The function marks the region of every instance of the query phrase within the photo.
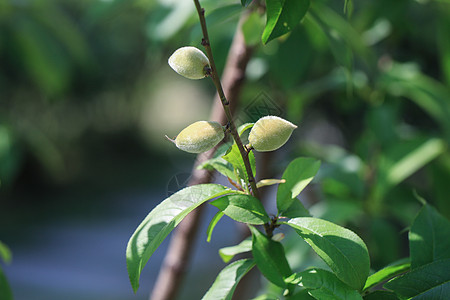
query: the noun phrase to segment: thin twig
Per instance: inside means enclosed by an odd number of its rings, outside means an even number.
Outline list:
[[[230,131],[232,136],[235,141],[241,155],[243,159],[246,170],[253,195],[257,198],[260,199],[258,190],[248,157],[247,153],[244,147],[237,131],[236,126],[232,117],[231,111],[229,105],[230,104],[226,97],[224,93],[218,73],[215,64],[214,58],[213,56],[207,29],[205,15],[205,10],[201,6],[198,0],[194,0],[194,1],[199,17],[203,35],[202,45],[204,46],[210,63],[211,71],[210,77],[211,77],[213,81],[221,101],[223,107],[225,111],[225,114],[230,125]]]
[[[186,268],[189,262],[200,220],[204,210],[204,206],[200,206],[188,215],[177,227],[171,239],[168,251],[165,257],[159,274],[150,296],[150,300],[173,300],[179,292]],[[230,49],[223,75],[223,88],[231,102],[230,105],[231,112],[235,109],[239,100],[239,94],[245,78],[245,70],[254,48],[246,45],[240,27],[242,20],[247,16],[242,16],[240,21]],[[191,180],[189,182],[188,186],[210,182],[212,173],[205,170],[197,170],[196,166],[212,157],[213,150],[197,156],[197,164],[193,167]],[[221,101],[215,100],[210,119],[223,124],[227,123],[227,119]]]

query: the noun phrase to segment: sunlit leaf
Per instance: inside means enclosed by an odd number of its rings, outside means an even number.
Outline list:
[[[262,37],[262,42],[265,44],[274,39],[292,30],[301,20],[305,15],[308,10],[310,2],[309,0],[266,0],[266,7],[267,19],[265,28]]]
[[[248,252],[252,250],[252,240],[250,239],[244,239],[240,244],[233,246],[222,248],[219,250],[219,254],[222,259],[225,263],[227,263],[236,255],[241,253]]]
[[[270,222],[270,219],[265,210],[264,207],[258,199],[250,195],[244,194],[235,194],[224,196],[210,203],[220,209],[223,213],[231,218],[236,221],[248,224],[261,225]]]
[[[351,288],[336,277],[336,275],[328,271],[316,268],[297,273],[289,277],[286,281],[293,284],[299,285],[308,290],[308,293],[318,300],[328,299],[331,300],[362,300],[361,296],[356,290]]]
[[[1,259],[6,263],[10,263],[12,258],[12,255],[10,250],[4,243],[0,241],[0,259]]]
[[[301,157],[294,160],[290,163],[284,172],[282,178],[286,180],[286,183],[279,184],[277,194],[277,207],[280,214],[283,215],[283,212],[287,210],[296,199],[296,198],[300,193],[312,180],[318,171],[320,167],[320,161],[312,158],[305,158]]]
[[[363,288],[369,273],[370,263],[367,247],[360,237],[353,232],[347,229],[330,222],[320,219],[304,217],[292,219],[285,223],[295,229],[295,230],[331,268],[338,278],[351,287],[358,290]]]
[[[435,261],[417,268],[402,276],[393,279],[384,285],[384,287],[395,292],[398,295],[403,298],[409,298],[413,297],[418,300],[435,299],[445,299],[446,295],[450,295],[450,259],[445,259],[443,260]]]
[[[223,216],[224,215],[223,212],[220,211],[216,213],[216,214],[211,221],[207,229],[207,242],[210,242],[211,240],[213,231],[215,227],[220,220]]]
[[[226,267],[220,272],[212,286],[204,296],[201,300],[215,300],[220,299],[227,300],[231,300],[236,287],[240,280],[254,267],[255,263],[250,259],[245,259],[234,262]]]
[[[130,281],[134,291],[136,292],[139,286],[139,280],[141,272],[148,260],[161,243],[169,234],[190,212],[203,203],[213,198],[234,192],[226,187],[216,184],[201,184],[182,189],[163,201],[151,211],[141,223],[133,234],[128,243],[126,252],[127,266]]]
[[[408,258],[407,260],[403,259],[384,268],[375,273],[368,277],[368,278],[364,287],[363,291],[365,291],[391,278],[397,275],[405,272],[409,270],[411,265]]]

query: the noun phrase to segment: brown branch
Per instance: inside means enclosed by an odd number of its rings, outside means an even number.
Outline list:
[[[204,206],[200,206],[186,217],[177,228],[171,240],[168,251],[150,297],[151,300],[170,300],[174,299],[179,291],[184,274],[190,258],[192,249],[198,229]],[[252,55],[253,48],[246,46],[243,36],[240,30],[240,25],[246,16],[242,16],[228,54],[227,61],[222,78],[223,88],[230,102],[230,110],[234,111],[239,101],[239,95],[245,76],[245,69]],[[212,157],[214,150],[211,150],[198,156],[197,161],[192,170],[192,176],[189,185],[193,185],[203,183],[209,183],[212,179],[212,173],[205,170],[197,170],[196,166]],[[221,101],[215,101],[210,119],[224,125],[227,121],[226,115],[222,107]],[[215,97],[220,99],[219,94]]]
[[[222,104],[230,129],[231,134],[235,142],[243,160],[246,171],[253,195],[257,198],[259,198],[259,194],[250,164],[250,162],[247,154],[248,154],[243,145],[237,130],[230,108],[230,103],[225,94],[222,87],[218,72],[216,68],[208,33],[205,16],[205,10],[201,6],[198,0],[194,0],[195,5],[197,10],[202,31],[203,35],[202,45],[203,45],[206,51],[210,64],[211,70],[210,75],[216,88],[217,92]]]

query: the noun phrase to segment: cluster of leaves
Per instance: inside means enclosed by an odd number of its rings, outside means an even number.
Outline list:
[[[220,254],[226,263],[236,254],[251,251],[252,258],[232,262],[220,274],[203,299],[230,299],[239,280],[254,266],[274,285],[278,286],[287,299],[395,299],[413,298],[418,299],[439,298],[449,294],[448,261],[448,242],[438,246],[439,236],[436,232],[448,233],[450,227],[448,221],[426,203],[412,224],[410,234],[411,257],[392,264],[368,277],[370,265],[367,247],[355,233],[332,222],[310,217],[308,212],[296,198],[317,173],[320,164],[318,160],[310,158],[299,158],[290,163],[280,180],[265,181],[279,184],[277,194],[277,216],[271,220],[258,200],[249,194],[248,183],[239,153],[233,146],[225,153],[221,152],[201,167],[214,169],[227,176],[238,190],[232,190],[219,185],[204,185],[186,188],[163,202],[144,220],[128,244],[127,257],[131,282],[136,291],[141,270],[155,249],[188,212],[208,200],[220,210],[208,227],[208,241],[216,224],[224,215],[248,225],[253,239],[243,241],[238,245],[221,249]],[[389,61],[377,71],[373,71],[376,54],[366,46],[383,38],[383,30],[376,28],[363,39],[344,19],[320,1],[313,4],[308,1],[276,1],[266,0],[267,20],[263,30],[259,30],[260,19],[254,12],[243,25],[245,41],[251,45],[259,42],[253,37],[261,32],[263,45],[279,37],[287,39],[285,53],[278,62],[283,68],[280,85],[293,88],[296,76],[286,70],[290,66],[307,65],[308,55],[296,58],[291,42],[300,36],[297,30],[288,37],[282,36],[290,32],[303,20],[307,32],[300,33],[301,40],[310,40],[321,47],[327,41],[333,55],[344,71],[335,72],[324,79],[293,92],[300,93],[304,104],[326,92],[344,87],[348,98],[354,93],[373,105],[382,98],[407,97],[421,108],[439,124],[442,130],[442,137],[426,137],[416,133],[405,142],[397,131],[389,135],[391,125],[396,126],[397,108],[389,106],[374,110],[367,119],[377,125],[368,127],[371,132],[358,144],[359,156],[338,148],[304,147],[315,156],[322,156],[328,163],[329,180],[324,176],[324,190],[338,199],[350,196],[355,199],[365,199],[365,211],[376,218],[385,208],[384,200],[394,188],[429,162],[447,152],[449,109],[447,98],[449,90],[410,66]],[[284,247],[275,236],[263,234],[254,225],[271,224],[275,227],[286,225],[292,228],[318,255],[329,266],[328,270],[315,268],[293,271],[286,258]],[[376,90],[372,92],[363,71],[354,72],[354,55],[362,61],[365,68],[372,72]],[[181,201],[192,192],[191,201],[180,211],[175,210],[174,201]],[[350,16],[353,11],[353,1],[345,1],[345,10]],[[374,154],[370,150],[374,141],[381,142]],[[158,219],[164,210],[173,212],[172,218],[166,215]],[[256,299],[272,299],[273,295],[266,294]],[[376,289],[389,278],[382,291]],[[293,111],[299,110],[298,95]],[[243,6],[248,6],[252,1],[241,1]],[[360,82],[355,74],[363,75]],[[255,160],[249,152],[251,162]],[[318,89],[325,85],[326,89]]]
[[[292,228],[302,239],[306,241],[322,260],[328,265],[330,269],[311,268],[294,272],[287,261],[283,245],[278,240],[277,235],[270,237],[258,230],[255,226],[271,223],[270,218],[259,200],[249,194],[247,179],[242,169],[243,162],[235,145],[225,145],[217,152],[216,157],[199,167],[212,168],[223,174],[240,189],[234,190],[218,184],[206,184],[193,186],[183,189],[161,202],[143,221],[130,239],[127,249],[127,263],[130,280],[134,290],[138,289],[141,271],[153,253],[162,242],[187,214],[200,205],[208,201],[220,210],[211,221],[207,234],[209,240],[217,223],[225,215],[238,222],[247,224],[252,234],[251,240],[246,239],[237,245],[221,249],[220,254],[226,264],[238,253],[251,252],[252,258],[234,261],[223,269],[203,299],[231,299],[236,286],[243,276],[256,266],[259,270],[270,282],[284,290],[286,299],[375,299],[399,299],[415,297],[438,297],[447,293],[449,286],[448,269],[450,262],[450,243],[446,237],[450,232],[450,222],[443,217],[430,205],[425,204],[410,228],[410,240],[411,258],[396,262],[369,276],[370,266],[369,254],[365,243],[352,231],[323,219],[310,217],[308,212],[297,198],[300,193],[311,181],[319,169],[320,162],[311,158],[297,158],[288,165],[281,179],[270,182],[279,184],[277,192],[277,216],[273,219],[275,227],[287,225]],[[387,290],[373,289],[390,279],[384,286]],[[256,299],[272,299],[273,295],[262,295]],[[422,280],[422,284],[417,284],[417,280]],[[255,163],[252,157],[252,168]]]

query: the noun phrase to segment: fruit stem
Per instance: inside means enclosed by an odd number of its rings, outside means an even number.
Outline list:
[[[236,128],[235,124],[233,120],[230,108],[229,102],[226,97],[224,93],[218,73],[215,64],[212,52],[207,29],[205,17],[205,10],[201,6],[198,0],[194,0],[195,5],[198,13],[202,31],[203,35],[202,44],[204,47],[208,58],[210,63],[211,70],[209,75],[213,81],[225,112],[229,125],[231,134],[236,143],[240,153],[243,159],[246,171],[248,176],[248,180],[252,190],[253,196],[261,200],[259,194],[259,193],[249,160],[247,151],[245,150]]]

